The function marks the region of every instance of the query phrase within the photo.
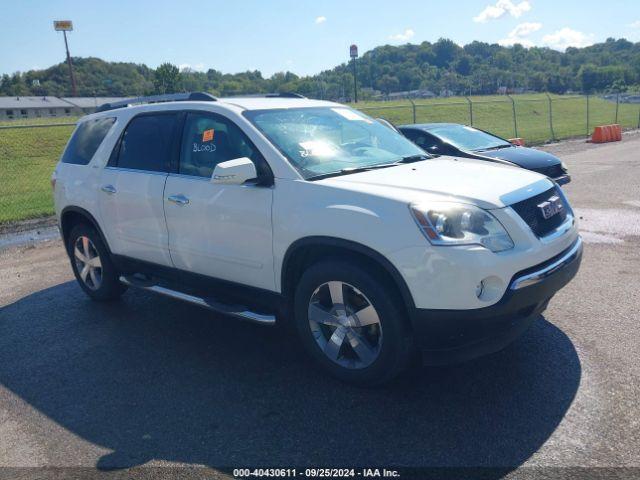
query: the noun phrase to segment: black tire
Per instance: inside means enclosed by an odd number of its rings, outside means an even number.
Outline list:
[[[394,287],[387,282],[382,280],[380,275],[374,270],[360,264],[346,260],[325,260],[311,266],[302,275],[296,288],[294,300],[294,316],[297,333],[305,349],[324,370],[343,381],[364,386],[378,385],[390,381],[407,368],[412,354],[412,340],[400,299]],[[326,355],[314,337],[309,320],[309,303],[317,289],[324,284],[333,281],[343,282],[353,287],[363,294],[375,310],[379,319],[380,328],[383,333],[380,337],[378,354],[373,362],[360,368],[348,368],[337,363]]]
[[[100,236],[93,227],[85,224],[80,224],[73,227],[67,239],[67,246],[74,274],[80,286],[87,295],[94,300],[99,301],[108,301],[118,299],[126,290],[126,286],[119,281],[119,274],[111,259],[110,253],[103,242]],[[82,237],[88,238],[90,242],[89,249],[92,255],[97,254],[101,265],[99,270],[100,280],[96,285],[92,285],[91,275],[84,275],[87,280],[83,280],[80,269],[81,265],[77,260],[75,249],[78,241],[82,245]]]

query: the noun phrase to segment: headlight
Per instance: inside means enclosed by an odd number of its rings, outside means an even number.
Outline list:
[[[433,245],[469,245],[476,244],[481,245],[494,252],[508,250],[514,247],[514,243],[500,222],[488,212],[472,205],[443,202],[435,202],[425,206],[414,204],[410,205],[410,209],[414,218],[424,234]]]
[[[561,168],[564,173],[566,173],[568,170],[566,163],[563,161],[561,161],[560,166],[561,164]]]

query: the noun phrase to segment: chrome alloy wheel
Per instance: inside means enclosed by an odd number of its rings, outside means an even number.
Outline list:
[[[330,281],[319,286],[314,292],[309,302],[308,311],[308,319],[311,331],[319,347],[330,360],[346,368],[353,369],[360,369],[371,365],[379,355],[382,342],[382,328],[378,314],[374,307],[364,294],[351,285],[338,281]]]
[[[76,241],[74,247],[74,256],[77,270],[80,277],[84,284],[91,290],[98,290],[102,283],[102,266],[98,251],[87,236],[79,236]]]

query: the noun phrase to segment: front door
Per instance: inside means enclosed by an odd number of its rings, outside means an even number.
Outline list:
[[[271,212],[273,189],[269,186],[253,184],[237,185],[223,185],[210,183],[213,170],[218,163],[242,157],[251,158],[261,176],[269,174],[268,167],[258,150],[235,123],[223,116],[208,112],[187,113],[183,129],[178,172],[168,176],[165,189],[164,204],[171,257],[175,266],[180,269],[246,285],[271,290],[275,289],[273,266]]]

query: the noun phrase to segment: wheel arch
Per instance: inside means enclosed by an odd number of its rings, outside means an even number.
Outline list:
[[[291,244],[284,255],[281,272],[281,290],[285,298],[292,299],[295,288],[296,282],[306,267],[325,258],[346,257],[356,260],[363,261],[383,272],[397,290],[400,296],[409,317],[415,308],[413,298],[403,277],[397,269],[384,255],[373,249],[357,242],[333,237],[319,236],[311,236],[299,239]]]
[[[62,211],[60,215],[60,229],[67,253],[69,254],[67,242],[68,236],[75,225],[82,223],[92,226],[98,233],[103,243],[111,255],[111,251],[109,245],[103,232],[94,216],[89,212],[81,207],[73,206],[67,206]]]

